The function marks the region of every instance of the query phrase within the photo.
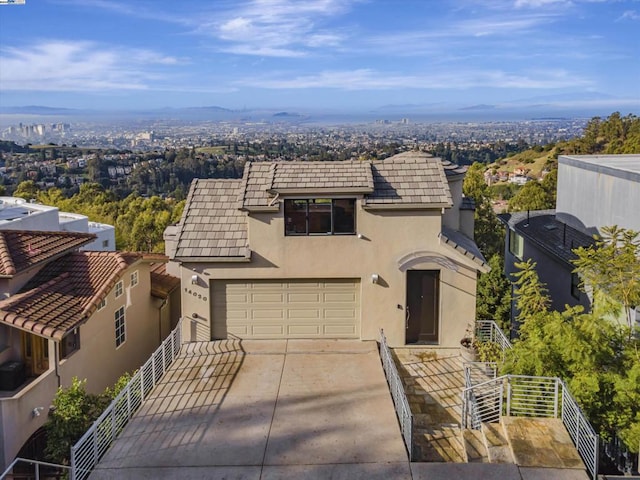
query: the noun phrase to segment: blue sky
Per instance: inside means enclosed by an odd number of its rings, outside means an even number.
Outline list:
[[[522,102],[548,102],[626,105],[636,114],[640,103],[640,0],[209,0],[157,1],[137,0],[26,0],[26,5],[0,5],[0,106],[39,105],[76,108],[129,109],[216,105],[229,108],[369,109],[391,104],[448,105],[508,104]]]

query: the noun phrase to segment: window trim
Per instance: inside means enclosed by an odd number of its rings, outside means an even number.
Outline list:
[[[121,281],[117,282],[114,288],[115,299],[116,298],[118,298],[123,295],[124,291],[124,287],[122,279]]]
[[[125,309],[123,305],[114,312],[115,341],[116,345],[116,350],[122,346],[126,341],[126,320]],[[120,328],[119,327],[119,322],[121,323]],[[121,330],[121,333],[118,332]]]
[[[357,199],[354,197],[312,197],[310,198],[290,198],[284,199],[284,232],[285,236],[334,236],[357,235],[357,220],[356,213]],[[310,232],[310,205],[315,204],[319,200],[329,200],[331,205],[330,214],[330,232]],[[305,232],[292,232],[287,230],[287,206],[290,202],[305,202]],[[348,232],[336,232],[335,217],[336,219],[336,201],[346,201],[352,202],[353,208],[353,228]]]
[[[139,282],[139,277],[138,270],[135,271],[130,273],[130,285],[131,287],[135,287]],[[135,277],[135,282],[134,280]]]
[[[98,311],[99,311],[105,308],[107,304],[107,298],[105,297],[98,303],[97,310]]]
[[[524,237],[513,229],[509,229],[508,249],[510,254],[517,258],[518,260],[522,261],[524,256]],[[514,240],[519,240],[520,247],[519,251],[517,251],[514,244],[515,244]]]

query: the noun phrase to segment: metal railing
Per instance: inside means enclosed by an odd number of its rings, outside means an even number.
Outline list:
[[[180,351],[181,343],[181,320],[176,327],[156,350],[142,367],[136,372],[128,383],[89,429],[71,449],[71,480],[83,480],[88,477],[93,469],[117,437],[129,420],[141,406],[145,399],[177,357]]]
[[[480,320],[476,322],[476,329],[475,333],[476,339],[482,342],[492,342],[497,344],[501,348],[503,361],[506,352],[512,348],[512,344],[497,324],[492,320]]]
[[[413,459],[412,437],[413,431],[413,416],[411,412],[408,400],[405,393],[403,384],[388,346],[383,330],[381,328],[380,335],[380,345],[379,352],[385,374],[389,387],[399,422],[404,442],[408,452],[410,461]]]
[[[515,375],[506,375],[465,387],[462,394],[462,428],[479,429],[482,422],[497,422],[503,414],[507,416],[548,417],[556,418],[560,417],[588,471],[595,480],[597,478],[599,443],[599,438],[580,409],[563,381],[558,378]],[[470,379],[469,366],[465,365],[465,377]]]
[[[41,475],[40,469],[41,467],[50,468],[54,468],[60,470],[71,470],[71,467],[63,465],[50,463],[36,460],[17,457],[7,468],[0,477],[0,480],[9,479],[17,477],[22,479],[27,478],[30,474],[21,473],[17,474],[12,473],[15,466],[21,463],[25,463],[35,467],[34,476],[35,480],[39,480]],[[48,472],[43,473],[46,479],[55,476]],[[59,477],[63,474],[59,474],[57,476]]]

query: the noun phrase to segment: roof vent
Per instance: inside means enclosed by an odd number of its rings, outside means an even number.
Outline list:
[[[557,225],[553,224],[547,224],[542,227],[548,231],[556,230],[558,228]]]

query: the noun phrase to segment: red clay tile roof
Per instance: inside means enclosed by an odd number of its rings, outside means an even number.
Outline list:
[[[166,263],[158,263],[150,263],[151,291],[151,295],[160,298],[167,298],[174,289],[180,285],[180,278],[174,276],[166,272]]]
[[[0,321],[27,331],[56,340],[62,339],[66,333],[83,323],[96,311],[99,303],[110,291],[126,269],[143,258],[143,254],[111,252],[73,252],[47,265],[27,283],[19,293],[0,302]]]
[[[11,277],[20,272],[61,255],[74,250],[94,240],[97,236],[87,233],[64,232],[21,231],[17,230],[0,230],[0,277]]]

